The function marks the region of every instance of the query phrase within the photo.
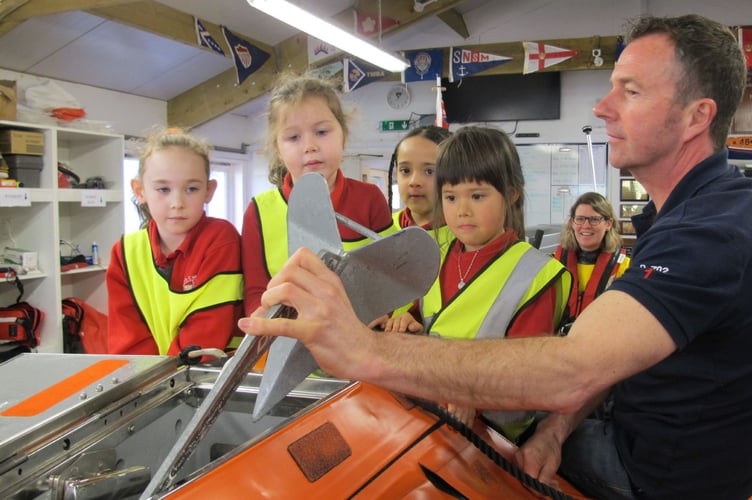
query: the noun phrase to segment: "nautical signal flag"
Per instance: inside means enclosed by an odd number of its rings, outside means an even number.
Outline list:
[[[380,16],[380,27],[379,24],[379,16],[361,12],[354,8],[355,27],[358,34],[367,37],[377,35],[387,29],[399,24],[398,20],[385,16]]]
[[[510,57],[497,55],[462,48],[452,47],[450,50],[450,61],[449,82],[453,82],[480,72],[500,65],[513,59]]]
[[[201,46],[208,48],[221,55],[224,56],[226,55],[222,48],[205,28],[200,20],[196,17],[194,17],[194,21],[197,38],[197,43]]]
[[[402,72],[402,83],[418,81],[430,81],[434,79],[436,75],[443,75],[443,49],[423,49],[425,50],[405,51],[404,56],[411,65]]]
[[[229,48],[232,54],[236,69],[237,77],[237,84],[242,84],[250,75],[256,71],[269,59],[270,55],[264,51],[245,40],[237,36],[224,26],[221,26],[222,32]]]
[[[436,109],[435,126],[444,128],[449,130],[449,125],[447,119],[445,107],[443,100],[442,92],[443,88],[441,84],[441,76],[437,74],[436,77]]]
[[[335,54],[342,52],[338,48],[319,39],[308,35],[307,43],[308,47],[308,61],[309,65],[317,62],[323,59],[326,59]]]
[[[349,58],[343,58],[343,72],[344,84],[343,88],[344,92],[350,92],[358,88],[373,82],[384,78],[387,74],[383,69],[360,60],[356,60]]]
[[[570,50],[563,48],[538,42],[532,42],[522,41],[525,54],[523,68],[523,74],[529,74],[560,63],[565,61],[579,54],[578,50]]]

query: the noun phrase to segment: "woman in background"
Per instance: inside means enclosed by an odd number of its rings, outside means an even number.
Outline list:
[[[620,277],[628,268],[630,260],[622,246],[622,240],[614,224],[615,217],[612,206],[600,193],[588,192],[579,197],[571,207],[569,219],[563,227],[560,243],[555,252],[555,258],[567,267],[574,279],[573,289],[568,306],[568,317],[562,329],[562,333],[567,333],[569,327],[583,309],[608,288],[614,279]]]

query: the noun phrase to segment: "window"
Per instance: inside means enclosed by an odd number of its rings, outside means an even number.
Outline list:
[[[242,221],[245,208],[243,188],[243,176],[247,163],[246,159],[228,158],[226,153],[212,151],[211,178],[217,181],[217,188],[212,200],[207,207],[207,215],[228,220],[240,231],[242,227]],[[139,158],[127,157],[124,159],[123,178],[126,202],[124,212],[124,232],[129,233],[138,230],[141,222],[133,200],[133,196],[130,181],[138,175]]]

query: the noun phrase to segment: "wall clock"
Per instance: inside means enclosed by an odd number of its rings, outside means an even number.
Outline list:
[[[392,86],[389,90],[387,96],[387,104],[393,109],[397,110],[406,108],[411,103],[411,97],[406,85],[402,84],[398,84]]]

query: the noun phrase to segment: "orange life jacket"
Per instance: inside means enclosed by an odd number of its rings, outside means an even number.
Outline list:
[[[567,250],[560,246],[555,251],[555,258],[565,265],[572,275],[573,279],[572,292],[569,299],[568,310],[569,322],[573,321],[588,305],[606,289],[619,270],[619,264],[626,256],[626,250],[619,246],[614,253],[602,252],[598,255],[593,272],[584,290],[580,293],[577,252]]]

